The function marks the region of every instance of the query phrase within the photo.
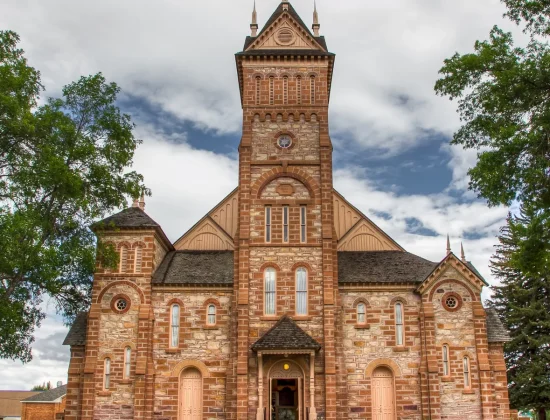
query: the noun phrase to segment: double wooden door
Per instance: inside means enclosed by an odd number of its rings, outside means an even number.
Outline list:
[[[373,420],[395,420],[395,406],[394,385],[393,374],[388,368],[380,367],[373,372],[372,379],[372,396]]]
[[[179,408],[179,420],[202,420],[202,375],[197,369],[191,368],[183,371],[180,383]]]

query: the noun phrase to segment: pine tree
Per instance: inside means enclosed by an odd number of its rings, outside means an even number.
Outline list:
[[[517,216],[509,215],[506,226],[502,228],[499,238],[500,244],[491,262],[493,273],[502,284],[495,288],[493,302],[501,318],[510,331],[512,340],[505,347],[505,356],[508,367],[508,376],[511,405],[517,408],[535,410],[539,420],[546,420],[546,410],[550,409],[550,211],[535,210],[524,205]]]

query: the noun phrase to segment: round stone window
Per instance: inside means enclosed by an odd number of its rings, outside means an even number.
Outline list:
[[[128,296],[124,295],[117,295],[112,299],[111,304],[111,309],[115,312],[119,313],[123,313],[127,312],[130,308],[131,302]]]
[[[292,145],[292,139],[289,135],[285,134],[282,135],[278,137],[277,144],[278,146],[283,149],[287,149],[291,147]]]
[[[442,299],[442,306],[448,311],[452,312],[456,311],[460,309],[462,305],[462,298],[458,294],[453,292],[449,292],[444,295]]]
[[[286,45],[290,45],[294,40],[294,36],[291,30],[290,29],[282,28],[276,35],[276,39],[279,44]]]

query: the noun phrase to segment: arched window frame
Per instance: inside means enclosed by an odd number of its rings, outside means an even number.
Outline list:
[[[134,262],[134,273],[141,273],[142,269],[143,253],[143,249],[142,245],[138,245],[135,247]]]
[[[217,321],[217,309],[215,304],[210,302],[207,306],[207,312],[206,316],[207,318],[207,322],[206,322],[208,326],[212,326],[216,325]]]
[[[449,345],[447,344],[443,344],[442,349],[442,354],[443,372],[443,376],[445,377],[449,377],[450,375],[450,358]]]
[[[110,389],[110,385],[111,365],[111,358],[107,356],[104,360],[103,379],[103,390],[107,391]]]
[[[130,346],[126,346],[124,350],[124,368],[123,377],[124,379],[128,379],[130,378],[131,370],[132,348]]]
[[[121,245],[119,251],[119,271],[120,273],[124,273],[128,272],[128,246],[126,245]]]
[[[394,304],[395,328],[395,342],[396,346],[400,347],[404,346],[405,343],[404,306],[403,302],[397,300]]]
[[[464,390],[468,391],[471,390],[472,385],[471,374],[471,368],[470,357],[464,354],[463,359],[463,372]]]
[[[181,305],[178,303],[172,303],[170,306],[170,321],[169,344],[169,348],[174,349],[179,347],[180,341],[180,329],[181,309]]]
[[[269,316],[275,316],[277,312],[277,307],[276,303],[277,295],[276,291],[277,289],[277,270],[273,267],[268,267],[264,269],[264,315]]]
[[[308,292],[309,280],[308,282],[309,273],[306,267],[301,266],[295,269],[295,292],[296,294],[295,299],[296,303],[295,308],[295,314],[298,316],[307,316],[309,312],[309,304],[308,300],[309,296]],[[303,278],[300,278],[300,276],[303,272]]]

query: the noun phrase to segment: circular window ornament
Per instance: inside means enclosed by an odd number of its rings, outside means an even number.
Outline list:
[[[288,135],[286,134],[280,135],[277,141],[277,145],[282,149],[287,149],[291,147],[293,142],[292,143],[292,138]]]
[[[287,363],[286,362],[283,366],[283,369],[287,371],[290,369],[290,365]]]
[[[292,44],[294,40],[294,35],[293,33],[290,29],[284,28],[280,30],[279,30],[276,36],[277,43],[281,45],[288,45]]]
[[[114,312],[122,314],[123,313],[127,312],[130,308],[131,302],[128,296],[124,295],[117,295],[112,299],[111,304],[111,308]]]
[[[452,312],[456,311],[460,309],[462,305],[462,299],[458,294],[453,292],[450,292],[445,294],[442,298],[442,306],[448,311]]]

